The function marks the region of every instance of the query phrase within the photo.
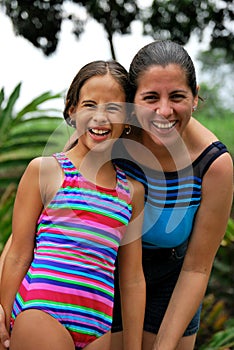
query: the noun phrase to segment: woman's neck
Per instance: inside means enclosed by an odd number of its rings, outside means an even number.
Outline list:
[[[166,147],[164,144],[154,141],[147,133],[143,131],[141,135],[138,136],[138,151],[136,147],[131,153],[139,162],[148,167],[156,170],[169,171],[175,171],[186,167],[191,164],[191,160],[190,153],[186,144],[182,138],[178,138],[176,142],[173,142],[173,144],[168,144]]]

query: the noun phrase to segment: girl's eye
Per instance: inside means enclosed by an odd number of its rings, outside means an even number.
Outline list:
[[[106,106],[106,110],[110,112],[120,112],[122,109],[120,105],[116,104],[109,104]]]
[[[84,102],[83,107],[94,109],[96,108],[96,105],[91,103],[85,103]]]

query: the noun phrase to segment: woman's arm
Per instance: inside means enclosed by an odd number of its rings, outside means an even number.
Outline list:
[[[6,325],[8,332],[9,330],[10,316],[15,295],[24,276],[28,269],[33,257],[34,244],[37,221],[43,207],[40,189],[40,159],[34,159],[27,168],[19,184],[15,201],[14,206],[12,224],[12,239],[11,244],[5,258],[2,275],[1,284],[1,303],[5,312],[6,318]]]
[[[140,183],[134,182],[134,190],[132,202],[133,204],[133,214],[123,241],[119,250],[119,278],[121,299],[123,326],[123,350],[140,350],[142,346],[143,323],[144,319],[145,303],[145,281],[142,266],[142,246],[141,242],[144,198],[144,190]]]
[[[182,336],[187,326],[193,317],[204,297],[215,256],[225,233],[227,224],[229,218],[233,195],[233,164],[230,155],[226,153],[216,160],[210,167],[203,179],[202,192],[202,199],[200,207],[197,213],[188,249],[179,278],[173,293],[171,299],[154,344],[153,350],[174,350]]]

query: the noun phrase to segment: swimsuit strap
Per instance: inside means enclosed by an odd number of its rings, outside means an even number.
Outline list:
[[[211,165],[218,157],[227,152],[228,152],[228,150],[225,145],[221,142],[220,141],[216,141],[209,145],[200,155],[193,163],[195,174],[197,169],[199,174],[202,179],[203,177]]]
[[[131,203],[131,198],[129,184],[125,173],[122,169],[117,166],[115,166],[116,172],[116,177],[117,181],[116,188],[116,192],[118,193],[118,197],[123,200],[127,203]],[[65,154],[64,152],[59,153],[52,154],[57,160],[61,166],[65,174],[65,177],[70,178],[78,179],[78,178],[82,177],[82,181],[86,180],[79,171],[69,159]]]
[[[130,190],[129,186],[129,182],[124,171],[117,166],[115,165],[117,181],[116,191],[118,192],[118,197],[125,201],[129,204],[131,201]]]
[[[57,159],[57,160],[61,166],[64,171],[65,175],[78,175],[78,171],[71,161],[69,159],[65,154],[64,152],[59,152],[61,153],[56,153],[52,155]]]

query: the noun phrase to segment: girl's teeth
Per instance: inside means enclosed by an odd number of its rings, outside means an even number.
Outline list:
[[[153,125],[159,129],[169,129],[173,127],[176,123],[176,122],[163,123],[157,122],[153,122]]]
[[[108,130],[93,129],[90,129],[91,132],[99,135],[103,135],[108,133]]]

